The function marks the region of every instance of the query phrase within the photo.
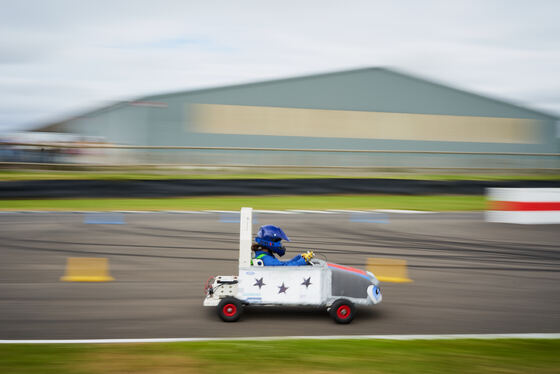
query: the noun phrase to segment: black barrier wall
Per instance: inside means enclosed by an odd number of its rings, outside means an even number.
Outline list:
[[[0,182],[0,199],[21,198],[100,198],[206,196],[285,195],[357,194],[389,194],[422,195],[458,194],[467,195],[482,195],[487,187],[560,187],[560,181],[506,181],[502,182],[486,181],[441,181],[386,179],[284,179],[278,180],[266,179],[182,180],[135,180],[115,181],[93,180],[56,180],[34,181],[16,181]]]

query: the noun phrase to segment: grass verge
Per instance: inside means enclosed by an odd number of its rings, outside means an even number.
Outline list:
[[[38,171],[0,170],[0,181],[50,180],[154,180],[177,179],[295,179],[310,178],[314,179],[341,178],[379,178],[425,180],[470,180],[493,181],[524,180],[560,180],[560,174],[531,174],[505,175],[497,174],[493,175],[481,174],[441,174],[391,173],[377,173],[337,174],[281,173],[235,173],[224,171],[212,171],[193,173],[161,172],[142,172],[120,171],[109,172],[91,171],[64,171],[58,170]]]
[[[76,210],[91,210],[95,211],[114,210],[238,210],[245,205],[258,209],[280,210],[295,209],[323,210],[328,209],[356,209],[360,210],[381,209],[398,209],[432,211],[473,211],[485,209],[485,200],[484,196],[458,195],[414,196],[394,195],[314,195],[312,196],[275,196],[209,197],[124,199],[109,198],[91,199],[22,199],[0,200],[0,210],[51,210],[55,211]]]
[[[560,340],[532,340],[526,339],[427,341],[343,340],[326,341],[316,340],[300,340],[253,342],[249,341],[151,344],[63,345],[0,345],[0,372],[13,374],[28,373],[39,373],[43,374],[96,373],[113,374],[117,373],[156,374],[195,373],[353,373],[532,373],[557,373],[560,366]]]

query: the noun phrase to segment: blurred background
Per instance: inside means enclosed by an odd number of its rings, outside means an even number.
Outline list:
[[[560,3],[548,1],[350,1],[262,2],[113,0],[82,3],[67,0],[0,2],[0,288],[0,343],[29,339],[209,338],[439,334],[523,334],[515,337],[553,337],[553,341],[459,342],[453,350],[437,345],[403,345],[366,341],[361,351],[345,342],[319,343],[294,342],[278,348],[286,368],[338,372],[424,372],[557,371],[560,322],[558,288],[560,277],[560,28]],[[212,276],[238,274],[239,208],[254,207],[253,233],[263,224],[279,224],[291,239],[288,255],[312,249],[332,262],[369,270],[374,262],[397,264],[405,282],[382,281],[383,302],[372,309],[360,309],[355,321],[346,327],[331,323],[323,309],[250,308],[237,324],[222,324],[213,309],[202,307],[204,281]],[[195,346],[151,346],[145,351],[160,358],[152,361],[137,360],[138,347],[52,349],[0,346],[0,365],[0,372],[39,372],[47,366],[57,372],[150,372],[171,365],[168,372],[237,372],[223,365],[235,361],[239,372],[256,372],[250,343],[229,346],[235,356],[219,345],[200,354]],[[83,261],[93,264],[84,274],[72,265]],[[166,359],[181,351],[176,367]],[[93,272],[96,282],[81,281]]]
[[[361,69],[145,97],[132,101],[124,101],[52,123],[40,124],[32,131],[3,135],[2,158],[5,167],[27,166],[31,163],[47,164],[128,165],[219,167],[302,168],[361,169],[366,172],[377,171],[409,171],[432,170],[459,172],[482,171],[493,173],[553,173],[559,170],[558,118],[551,114],[462,90],[387,68],[372,68]]]
[[[2,57],[0,115],[1,163],[98,164],[165,164],[199,166],[237,166],[350,167],[407,171],[428,168],[458,172],[476,169],[489,171],[554,172],[558,169],[560,99],[559,95],[557,5],[543,0],[537,7],[523,2],[461,2],[451,5],[437,1],[390,3],[356,1],[349,10],[334,2],[308,2],[303,8],[295,3],[261,4],[249,0],[238,6],[220,1],[204,4],[167,1],[159,8],[150,1],[120,1],[82,6],[63,0],[43,2],[29,0],[6,5],[1,27]],[[267,151],[215,149],[164,149],[168,147],[197,147],[281,148],[293,151]],[[146,146],[159,148],[108,148],[116,146]],[[29,143],[58,146],[32,148]],[[338,150],[343,152],[313,152],[319,150]]]

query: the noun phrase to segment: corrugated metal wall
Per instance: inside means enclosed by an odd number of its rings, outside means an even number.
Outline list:
[[[522,152],[551,153],[558,152],[556,133],[556,117],[412,77],[386,69],[375,68],[220,88],[149,97],[103,109],[60,124],[58,130],[106,137],[109,142],[129,144],[305,148],[383,149],[482,152]],[[487,165],[497,160],[488,157],[424,156],[325,154],[254,154],[194,152],[189,153],[157,152],[155,159],[181,162],[306,164],[329,165],[369,165],[406,166],[412,162],[439,167]],[[503,159],[496,165],[527,167],[558,165],[556,159]]]

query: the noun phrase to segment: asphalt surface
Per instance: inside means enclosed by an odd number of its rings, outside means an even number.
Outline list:
[[[252,307],[234,324],[219,321],[214,308],[202,307],[204,282],[212,275],[236,275],[239,225],[236,215],[220,213],[192,214],[157,213],[93,216],[82,213],[3,213],[0,218],[0,339],[54,339],[220,337],[303,335],[494,333],[560,333],[560,225],[529,226],[485,223],[482,213],[395,214],[311,213],[288,215],[258,213],[254,227],[268,223],[280,225],[292,239],[288,247],[288,256],[310,249],[327,257],[329,261],[363,268],[368,257],[389,257],[407,259],[413,283],[403,284],[382,283],[384,303],[360,310],[351,325],[336,325],[324,310]],[[71,283],[58,280],[64,275],[66,257],[108,257],[113,283]],[[120,224],[86,224],[98,220]]]

